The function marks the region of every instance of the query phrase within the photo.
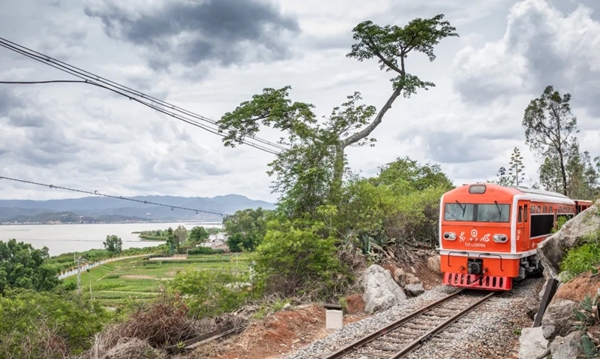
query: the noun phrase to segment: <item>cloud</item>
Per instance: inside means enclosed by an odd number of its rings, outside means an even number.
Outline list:
[[[453,84],[464,102],[474,105],[486,105],[497,100],[523,94],[539,97],[546,86],[552,85],[560,92],[573,94],[573,104],[585,107],[593,117],[600,115],[600,104],[597,100],[596,94],[600,81],[600,23],[592,19],[592,9],[579,5],[570,14],[564,14],[544,0],[525,0],[515,4],[510,10],[506,30],[502,38],[494,42],[487,42],[482,48],[466,47],[457,53],[454,60],[455,79]]]
[[[244,63],[250,61],[267,62],[291,57],[287,41],[290,36],[299,33],[299,25],[293,17],[285,15],[273,4],[260,0],[239,1],[235,0],[163,1],[150,3],[133,1],[125,3],[114,0],[88,0],[85,7],[85,12],[87,16],[100,18],[104,26],[104,30],[108,36],[129,42],[148,49],[148,61],[152,68],[167,68],[175,62],[188,66],[194,66],[206,61],[214,61],[225,66]]]

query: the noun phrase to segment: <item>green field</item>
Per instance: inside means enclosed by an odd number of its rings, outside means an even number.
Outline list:
[[[129,259],[112,262],[91,269],[87,272],[82,272],[81,277],[82,292],[89,297],[91,288],[91,294],[101,305],[115,307],[122,306],[127,300],[146,300],[155,297],[160,284],[165,281],[172,280],[177,273],[192,270],[203,270],[236,272],[247,271],[250,261],[247,255],[232,256],[228,255],[190,255],[187,260],[180,259],[173,261],[166,260],[162,261],[149,261],[142,258]],[[73,276],[63,280],[67,283],[76,283],[77,277]]]

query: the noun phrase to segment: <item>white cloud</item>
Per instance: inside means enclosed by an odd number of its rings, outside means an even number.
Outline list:
[[[443,12],[462,37],[443,40],[436,49],[437,60],[432,63],[419,54],[406,60],[411,72],[438,85],[409,99],[399,98],[373,135],[379,139],[375,148],[353,148],[348,151],[351,169],[367,175],[376,174],[377,168],[399,157],[409,156],[420,161],[436,161],[458,183],[494,178],[497,168],[507,163],[513,148],[519,145],[525,158],[528,173],[534,173],[537,165],[523,144],[522,114],[529,100],[540,95],[549,80],[561,91],[572,93],[580,123],[582,148],[600,155],[599,128],[595,116],[600,114],[600,102],[596,101],[600,67],[599,25],[587,9],[582,7],[564,14],[540,0],[442,1],[423,2],[386,0],[367,2],[348,0],[291,2],[274,0],[271,14],[285,25],[297,22],[299,31],[292,37],[271,38],[268,31],[257,37],[262,45],[276,40],[286,55],[260,59],[256,47],[250,49],[250,61],[236,61],[222,67],[212,60],[196,64],[185,63],[182,50],[173,46],[174,51],[161,51],[147,34],[126,31],[144,29],[165,31],[136,21],[153,16],[168,3],[163,0],[142,1],[86,0],[87,9],[77,0],[62,1],[58,7],[41,0],[0,3],[0,31],[3,36],[97,74],[165,100],[215,120],[266,87],[292,86],[291,99],[315,104],[318,116],[326,115],[355,91],[360,91],[366,103],[381,107],[391,93],[389,75],[378,70],[375,60],[361,63],[345,57],[352,42],[351,30],[358,22],[369,19],[379,24],[403,24],[416,17],[429,17]],[[245,146],[234,149],[224,148],[220,138],[101,89],[83,85],[46,85],[22,87],[0,85],[0,175],[9,176],[120,195],[155,194],[202,196],[237,193],[260,199],[275,200],[266,171],[273,156]],[[1,80],[65,79],[65,74],[0,48]],[[0,181],[0,198],[33,198],[68,197],[69,193]],[[222,51],[227,42],[213,35],[215,54],[237,59],[248,59],[244,43],[233,54]],[[487,23],[505,21],[506,31],[497,39]],[[149,60],[153,55],[170,66],[158,72]],[[264,130],[258,136],[274,141],[282,135],[278,131]],[[190,32],[177,32],[167,45],[171,47]],[[107,24],[122,26],[108,36]]]

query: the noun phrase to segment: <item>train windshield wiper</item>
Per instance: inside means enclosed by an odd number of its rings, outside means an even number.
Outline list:
[[[501,220],[502,216],[502,211],[500,207],[499,206],[498,202],[495,200],[494,202],[497,208],[499,215],[500,218],[498,219]]]
[[[462,210],[462,217],[464,217],[466,209],[466,205],[462,205],[458,200],[454,201],[457,203]]]

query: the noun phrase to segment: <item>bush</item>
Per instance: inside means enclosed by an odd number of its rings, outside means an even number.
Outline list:
[[[175,292],[181,293],[185,298],[190,314],[197,317],[213,316],[232,311],[242,306],[245,302],[252,294],[249,287],[249,280],[248,276],[231,274],[222,272],[202,271],[190,271],[177,274],[171,284],[171,289]]]
[[[329,233],[325,229],[325,225],[321,222],[311,223],[291,222],[269,222],[269,228],[262,244],[257,248],[256,259],[256,271],[267,292],[277,292],[285,296],[301,295],[306,294],[315,298],[334,298],[336,293],[344,290],[350,282],[349,270],[339,261],[336,255],[336,245],[338,241]]]
[[[72,294],[61,295],[53,293],[39,293],[32,290],[8,290],[4,297],[0,297],[0,344],[0,358],[21,357],[66,357],[65,353],[77,354],[89,347],[94,334],[101,330],[103,326],[109,319],[108,313],[96,306],[90,307],[89,303],[70,298]]]
[[[569,279],[582,273],[593,269],[596,264],[600,263],[600,232],[599,232],[588,235],[582,239],[582,245],[568,251],[564,259],[560,264],[561,270],[568,272],[570,277]]]
[[[199,246],[201,247],[196,247],[187,251],[187,254],[191,255],[204,254],[221,254],[225,252],[222,250],[215,250],[211,248],[205,247],[203,247]]]

